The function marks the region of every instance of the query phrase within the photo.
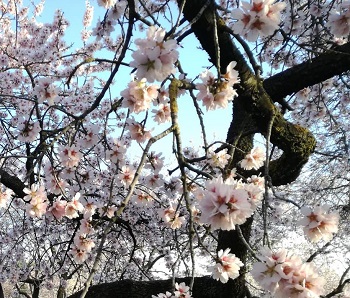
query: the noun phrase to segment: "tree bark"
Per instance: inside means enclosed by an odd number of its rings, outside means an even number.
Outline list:
[[[154,295],[172,290],[172,279],[166,280],[142,281],[124,280],[91,286],[85,298],[116,298],[114,297],[123,298],[150,298]],[[211,277],[196,277],[195,280],[193,290],[193,297],[200,298],[227,298],[226,294],[222,289],[221,283],[212,279]],[[190,277],[176,279],[177,283],[185,282],[186,284],[190,284]],[[80,291],[68,297],[69,298],[79,298],[81,293]],[[235,297],[240,298],[240,295]]]

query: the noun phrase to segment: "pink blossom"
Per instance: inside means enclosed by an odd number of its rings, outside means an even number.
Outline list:
[[[76,234],[74,238],[74,243],[77,249],[87,252],[91,252],[92,248],[95,247],[95,244],[92,239],[88,238],[85,234]]]
[[[280,12],[286,7],[286,3],[280,2],[272,4],[274,0],[254,0],[249,3],[244,1],[243,0],[241,7],[232,10],[231,17],[237,21],[233,23],[232,28],[234,32],[243,36],[249,41],[256,41],[259,36],[265,37],[271,35],[278,29],[280,20]]]
[[[123,97],[122,106],[130,109],[130,111],[137,114],[141,112],[149,109],[152,102],[158,95],[158,90],[159,86],[153,85],[147,86],[145,77],[144,79],[132,81],[128,84],[128,88],[121,92],[121,96]]]
[[[264,165],[265,157],[265,153],[263,149],[259,147],[255,147],[257,148],[252,149],[250,153],[246,155],[244,159],[241,161],[240,162],[241,167],[246,170],[258,169]]]
[[[78,193],[76,193],[72,200],[72,201],[67,203],[65,209],[65,216],[70,219],[79,217],[79,213],[77,212],[83,213],[84,209],[84,206],[78,201],[81,195],[78,191]]]
[[[70,256],[71,254],[73,258],[76,263],[80,264],[85,262],[89,256],[88,252],[83,250],[78,249],[77,247],[73,247],[69,252]]]
[[[5,208],[7,204],[7,203],[10,199],[13,192],[11,191],[13,190],[7,189],[4,191],[0,188],[0,208]]]
[[[119,161],[123,160],[125,157],[126,150],[126,146],[123,144],[121,140],[114,139],[114,144],[112,145],[110,150],[106,150],[106,159],[112,161],[110,162],[116,163]]]
[[[233,100],[233,98],[237,96],[237,92],[233,87],[234,84],[239,83],[238,72],[234,68],[236,62],[232,61],[227,67],[227,71],[220,79],[216,79],[210,71],[206,70],[199,76],[203,83],[197,83],[196,88],[200,92],[196,95],[197,100],[202,100],[203,104],[207,110],[213,110],[219,108],[227,108],[228,102]]]
[[[338,212],[327,213],[329,209],[329,205],[324,205],[322,206],[318,206],[313,209],[306,207],[301,207],[301,212],[304,216],[298,223],[304,227],[304,231],[308,238],[313,242],[317,242],[322,239],[328,241],[333,238],[333,234],[338,232],[339,216]]]
[[[154,200],[152,196],[146,192],[139,190],[135,190],[135,193],[133,197],[133,200],[136,205],[143,206],[148,206],[152,205]]]
[[[182,216],[180,216],[178,211],[171,205],[168,208],[160,210],[159,213],[160,216],[167,226],[173,229],[177,229],[180,228],[185,221],[185,218]]]
[[[178,46],[176,41],[171,39],[164,41],[165,34],[165,30],[151,26],[148,30],[146,39],[136,39],[135,43],[139,49],[133,52],[132,56],[134,60],[130,62],[130,66],[137,68],[136,75],[139,78],[146,78],[150,82],[165,80],[169,75],[175,73],[175,68],[174,64],[178,58],[178,52],[176,49]]]
[[[256,281],[265,289],[273,293],[274,297],[281,298],[288,297],[293,298],[308,297],[312,297],[316,298],[323,293],[324,280],[318,276],[313,265],[310,263],[303,263],[299,257],[289,254],[286,250],[282,249],[276,252],[271,251],[269,248],[265,247],[261,251],[260,261],[254,264],[251,273]]]
[[[57,86],[56,88],[53,84],[53,81],[49,78],[42,78],[37,81],[37,82],[34,88],[33,93],[37,98],[39,103],[42,103],[47,100],[47,101],[50,106],[55,104],[56,99],[57,100],[60,90]]]
[[[153,109],[152,111],[154,114],[153,118],[158,124],[168,122],[172,121],[171,120],[171,116],[170,105],[168,104],[159,104],[158,107],[158,109]]]
[[[98,5],[107,9],[111,8],[114,4],[115,6],[116,0],[97,0]]]
[[[60,148],[60,152],[59,155],[63,166],[67,167],[68,168],[73,168],[77,166],[79,162],[81,157],[81,153],[80,153],[78,148],[74,145],[70,146],[62,146],[64,147]]]
[[[19,141],[26,142],[31,142],[35,141],[38,137],[41,130],[39,122],[34,122],[25,120],[21,120],[18,124],[17,128],[18,132],[18,136],[17,137]]]
[[[235,189],[234,185],[224,182],[221,177],[206,182],[206,191],[204,191],[204,196],[199,202],[200,208],[202,213],[201,220],[204,223],[211,224],[211,228],[214,229],[230,230],[235,229],[235,225],[244,223],[248,217],[252,215],[253,211],[249,202],[249,197],[247,192],[243,189]]]
[[[209,149],[207,161],[209,165],[213,167],[221,168],[223,169],[228,162],[230,156],[231,155],[227,154],[227,149],[224,149],[217,153]]]
[[[230,254],[230,249],[228,248],[224,251],[221,249],[218,253],[218,261],[214,266],[210,267],[210,270],[214,279],[219,280],[223,283],[227,283],[230,278],[233,279],[237,278],[239,276],[239,272],[240,268],[244,265],[234,254]]]
[[[118,181],[117,180],[118,185],[122,185],[128,187],[132,182],[134,178],[135,172],[135,170],[131,167],[127,166],[123,166],[120,173],[117,175]]]
[[[27,194],[24,198],[26,200],[30,199],[30,203],[26,205],[26,213],[31,217],[36,217],[40,218],[46,213],[48,204],[47,202],[47,198],[45,190],[43,185],[39,186],[38,184],[32,184],[30,189],[26,188],[23,189],[23,192]]]
[[[151,134],[150,131],[146,130],[144,126],[140,123],[135,121],[134,120],[133,118],[129,118],[127,121],[128,126],[127,127],[130,133],[131,138],[134,140],[135,140],[140,143],[143,143],[150,138],[151,138]]]
[[[59,220],[64,216],[66,211],[65,211],[67,203],[67,201],[63,200],[62,201],[59,197],[52,205],[49,209],[48,211],[58,220]]]

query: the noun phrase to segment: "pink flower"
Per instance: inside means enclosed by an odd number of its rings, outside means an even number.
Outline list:
[[[111,8],[114,4],[115,6],[116,0],[97,0],[99,6],[103,7],[107,9]]]
[[[323,292],[324,280],[318,276],[313,265],[310,263],[303,263],[298,256],[288,255],[287,251],[283,249],[276,252],[271,251],[269,248],[265,247],[261,250],[260,262],[254,264],[251,273],[256,281],[265,289],[273,293],[275,297],[280,298],[291,297],[289,298],[310,297],[318,298]]]
[[[330,15],[329,16],[327,26],[330,30],[331,33],[336,37],[345,37],[349,35],[350,29],[350,12],[349,8],[350,8],[349,4],[346,1],[339,6],[339,10],[337,11],[331,11]]]
[[[0,208],[5,208],[7,204],[7,203],[10,199],[13,192],[11,191],[13,190],[7,189],[4,191],[0,189]]]
[[[67,201],[63,200],[62,201],[59,197],[48,210],[57,220],[59,220],[64,216],[66,211],[65,211],[67,203]]]
[[[110,162],[116,163],[119,161],[124,159],[126,150],[126,146],[119,140],[114,140],[114,145],[111,146],[111,149],[106,151],[106,159],[112,161]]]
[[[158,123],[158,124],[168,122],[172,121],[171,120],[171,116],[170,105],[168,104],[159,104],[158,107],[158,109],[153,109],[152,112],[156,114],[153,117],[154,121]]]
[[[200,75],[201,83],[196,84],[196,88],[200,92],[196,95],[197,100],[202,100],[203,104],[207,110],[213,110],[219,108],[226,108],[230,100],[231,102],[236,95],[237,97],[237,93],[233,86],[234,84],[239,83],[238,72],[233,69],[236,64],[233,60],[227,67],[227,72],[219,79],[215,79],[214,75],[210,71],[206,70]]]
[[[130,62],[130,66],[137,68],[136,75],[139,78],[146,78],[148,82],[162,81],[175,72],[175,68],[174,64],[178,58],[178,52],[176,49],[178,46],[176,41],[171,39],[164,41],[165,34],[165,30],[151,26],[148,30],[146,39],[136,39],[135,43],[139,49],[133,52],[132,56],[134,60]]]
[[[21,120],[23,121],[20,121],[17,127],[18,132],[18,136],[17,137],[19,141],[26,142],[34,142],[38,137],[41,130],[39,122],[34,122],[25,120]]]
[[[69,252],[70,256],[71,254],[73,258],[76,263],[80,264],[86,261],[89,256],[88,252],[83,250],[78,249],[77,247],[73,247]]]
[[[182,216],[180,216],[178,211],[171,205],[167,208],[159,211],[159,214],[163,221],[166,223],[167,227],[169,227],[172,229],[176,229],[180,228],[185,221],[185,218]]]
[[[79,201],[80,195],[82,195],[78,192],[73,198],[72,201],[67,203],[65,209],[65,215],[66,217],[71,219],[79,217],[79,216],[78,212],[82,213],[84,211],[84,207]]]
[[[46,99],[47,100],[49,105],[54,105],[56,100],[57,100],[60,89],[56,87],[53,85],[53,81],[49,78],[40,78],[36,83],[33,94],[37,97],[39,103],[43,103]]]
[[[118,185],[122,185],[128,187],[132,182],[134,178],[135,172],[136,171],[132,168],[128,166],[123,166],[120,173],[117,176],[118,180],[117,183]]]
[[[333,233],[337,233],[338,231],[339,217],[339,213],[335,212],[327,214],[329,207],[327,204],[322,206],[316,206],[313,211],[310,207],[302,207],[301,212],[304,216],[298,223],[304,227],[304,232],[312,242],[317,242],[322,239],[329,242],[333,237]]]
[[[132,117],[127,120],[128,127],[127,125],[127,127],[130,133],[131,138],[134,140],[135,140],[140,143],[144,143],[147,140],[151,138],[151,134],[150,131],[146,130],[144,126],[140,123],[136,122]]]
[[[209,149],[207,161],[210,166],[220,168],[224,168],[228,161],[231,155],[227,154],[227,149],[224,149],[217,153]]]
[[[244,265],[234,254],[230,254],[230,249],[228,248],[224,251],[221,249],[218,253],[218,262],[214,266],[210,267],[211,272],[212,270],[212,275],[214,279],[219,280],[223,283],[227,283],[227,282],[230,278],[233,279],[237,278],[239,276],[239,272],[240,268]]]
[[[67,167],[68,168],[73,168],[77,166],[79,162],[81,157],[81,153],[80,153],[78,148],[74,145],[70,146],[65,146],[60,149],[60,151],[59,155],[63,166]]]
[[[74,243],[75,245],[78,250],[87,252],[91,252],[92,248],[95,247],[95,244],[92,239],[88,238],[85,234],[76,234],[76,235],[74,238]]]
[[[271,35],[278,29],[280,20],[280,13],[286,6],[285,2],[280,2],[272,4],[274,0],[254,0],[249,3],[243,1],[241,7],[236,9],[232,9],[231,17],[237,21],[231,26],[234,32],[243,36],[249,41],[256,41],[260,34],[262,37]]]
[[[244,159],[241,161],[240,162],[241,167],[246,170],[258,169],[264,165],[265,157],[265,153],[262,148],[258,147],[257,147],[253,149],[252,149],[250,153],[246,155]]]
[[[140,190],[135,190],[134,197],[133,195],[133,200],[136,205],[143,206],[148,206],[152,205],[154,200],[151,195],[146,192],[144,192]]]
[[[155,85],[147,86],[145,77],[144,79],[132,81],[128,84],[128,88],[121,92],[121,96],[123,97],[122,106],[126,108],[129,108],[131,112],[133,112],[137,114],[141,112],[149,109],[152,102],[158,95],[158,90],[159,86]]]
[[[211,228],[214,229],[230,230],[235,229],[235,225],[244,223],[248,217],[252,215],[253,211],[249,202],[249,197],[247,192],[243,189],[235,189],[234,185],[223,182],[222,178],[219,178],[206,182],[206,190],[204,193],[204,197],[199,201],[200,208],[202,212],[201,219],[203,223],[211,224]]]

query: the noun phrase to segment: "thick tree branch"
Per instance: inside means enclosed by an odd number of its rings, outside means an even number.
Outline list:
[[[329,50],[315,58],[297,65],[266,79],[263,83],[264,88],[273,100],[276,102],[288,95],[290,95],[303,89],[304,88],[321,82],[350,70],[350,44],[349,42],[345,44]]]
[[[172,279],[166,280],[143,281],[125,280],[91,286],[85,298],[116,298],[114,297],[123,298],[149,298],[160,293],[170,292],[172,288]],[[227,298],[221,290],[220,286],[218,287],[221,283],[209,277],[196,277],[195,279],[192,296],[196,298]],[[175,280],[179,283],[184,282],[189,285],[191,278],[187,277],[185,278],[180,278]],[[79,292],[67,297],[70,298],[79,298],[81,293]]]
[[[12,190],[18,197],[22,198],[26,195],[25,194],[23,191],[23,190],[25,186],[24,184],[18,177],[11,175],[5,171],[1,169],[0,170],[0,182],[8,188]]]

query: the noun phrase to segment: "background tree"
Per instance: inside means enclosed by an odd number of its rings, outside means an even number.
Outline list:
[[[13,294],[36,298],[45,289],[61,298],[74,291],[72,297],[148,297],[169,291],[176,297],[210,297],[250,297],[272,292],[275,297],[332,297],[343,292],[349,280],[347,224],[349,215],[348,138],[348,91],[349,49],[348,3],[323,1],[261,2],[243,3],[196,0],[188,1],[97,1],[107,11],[91,30],[93,6],[87,1],[83,22],[82,45],[78,50],[65,42],[64,33],[69,24],[62,12],[56,11],[53,22],[43,24],[36,22],[43,8],[43,2],[26,7],[19,1],[1,1],[1,112],[2,154],[0,174],[4,187],[0,196],[1,218],[1,280],[15,285]],[[199,121],[203,138],[203,148],[184,147],[182,143],[183,130],[178,119],[183,111],[179,97],[193,98],[194,113]],[[226,141],[207,139],[203,112],[225,107],[233,100],[233,115]],[[186,78],[186,71],[192,67],[182,62],[179,45],[185,49],[190,36],[195,36],[212,65],[197,78]],[[172,149],[176,160],[176,166],[153,150],[153,144],[164,139]],[[341,260],[343,265],[334,281],[330,278],[332,267],[317,274],[330,263]],[[136,76],[127,86],[119,86],[117,78],[125,76],[125,69]],[[127,157],[136,143],[141,149],[140,159]],[[297,249],[303,260],[283,251],[283,247]],[[303,241],[302,230],[314,244]],[[150,129],[157,122],[161,131]],[[327,283],[322,291],[322,273]],[[259,141],[264,149],[254,147]],[[299,244],[290,241],[292,236]]]

